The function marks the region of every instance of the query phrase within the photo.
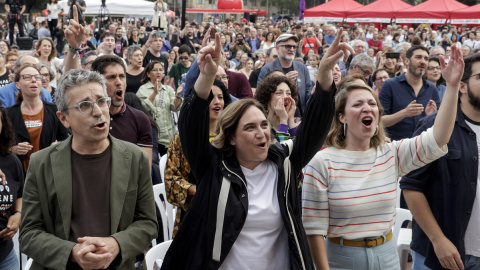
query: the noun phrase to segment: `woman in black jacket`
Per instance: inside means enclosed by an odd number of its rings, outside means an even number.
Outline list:
[[[179,132],[184,153],[197,180],[197,191],[163,262],[162,269],[314,269],[305,233],[301,221],[301,207],[298,188],[298,178],[302,169],[320,148],[329,130],[333,115],[333,99],[335,92],[331,70],[347,48],[354,53],[350,46],[339,44],[339,37],[335,40],[321,64],[317,77],[316,93],[312,95],[305,111],[304,118],[297,131],[295,140],[289,140],[283,143],[270,144],[270,128],[263,106],[251,99],[240,100],[231,104],[221,115],[217,124],[217,135],[212,144],[208,143],[208,108],[212,96],[210,92],[222,54],[219,35],[216,33],[216,47],[207,46],[200,51],[197,59],[201,73],[195,84],[195,90],[183,105],[179,123]]]
[[[11,152],[19,157],[23,164],[25,172],[27,172],[30,155],[37,151],[47,147],[56,142],[66,139],[69,136],[67,130],[56,116],[57,108],[55,104],[42,101],[40,98],[42,77],[36,67],[28,66],[22,66],[15,75],[15,85],[18,90],[16,99],[18,104],[8,108],[8,116],[13,124],[16,136],[16,145],[12,147]]]

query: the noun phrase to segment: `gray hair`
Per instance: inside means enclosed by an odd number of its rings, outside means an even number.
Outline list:
[[[403,46],[408,45],[410,46],[411,44],[407,42],[402,42],[400,43],[396,46],[394,50],[396,51],[394,52],[403,53],[405,51],[405,47]]]
[[[444,56],[445,54],[445,49],[441,46],[434,46],[436,47],[431,47],[429,52],[429,56],[434,56],[433,54],[434,50],[439,48],[442,49]]]
[[[136,52],[138,50],[142,51],[142,48],[138,45],[132,45],[127,48],[127,58],[131,58],[133,56],[134,52]]]
[[[363,67],[369,67],[373,70],[375,70],[375,65],[372,58],[365,54],[361,54],[357,55],[353,58],[349,67],[349,69],[351,69],[356,65]]]
[[[72,69],[67,72],[60,80],[57,88],[55,101],[59,111],[65,111],[66,114],[68,114],[67,108],[70,101],[69,97],[66,94],[67,91],[74,87],[86,85],[87,84],[93,82],[99,83],[103,87],[104,96],[107,97],[106,84],[105,86],[106,79],[100,73],[93,71],[82,69]]]
[[[22,58],[26,56],[31,56],[26,54],[21,54],[21,56],[20,54],[15,62],[14,67],[18,68],[21,67]],[[38,64],[38,59],[36,58],[34,58],[36,61]]]
[[[81,65],[84,66],[88,63],[87,62],[88,57],[93,56],[93,55],[98,56],[97,52],[93,50],[91,51],[89,51],[83,54],[83,56],[81,58]]]
[[[47,68],[49,74],[50,80],[53,80],[55,75],[54,72],[51,67],[44,63],[38,63],[37,66],[38,71],[40,71],[40,69],[44,67]]]

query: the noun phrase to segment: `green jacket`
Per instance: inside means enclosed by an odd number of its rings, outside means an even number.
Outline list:
[[[56,145],[42,150],[32,155],[26,178],[23,196],[22,219],[20,229],[20,244],[23,252],[34,260],[31,269],[65,269],[71,252],[76,243],[68,241],[70,231],[72,204],[71,135],[68,139]],[[148,155],[135,145],[119,140],[109,136],[112,146],[112,160],[110,200],[110,208],[111,236],[115,238],[121,250],[119,256],[121,261],[117,269],[135,269],[134,265],[137,255],[142,252],[157,235],[157,225],[155,210],[155,206]]]

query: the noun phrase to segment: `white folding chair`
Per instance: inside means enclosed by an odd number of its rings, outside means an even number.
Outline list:
[[[401,228],[402,224],[406,221],[412,221],[412,215],[409,210],[400,208],[396,208],[396,221],[393,230],[393,239],[397,246],[397,250],[400,261],[401,269],[406,269],[406,261],[408,254],[409,249],[410,251],[410,245],[412,238],[412,229],[408,228]]]
[[[158,208],[161,214],[162,220],[163,230],[164,236],[164,240],[171,240],[172,238],[175,221],[176,211],[176,207],[171,204],[167,201],[167,196],[164,183],[160,184],[154,185],[154,191],[155,201]]]
[[[145,262],[147,267],[147,270],[153,270],[154,268],[154,264],[157,259],[161,259],[162,261],[166,254],[166,253],[169,248],[172,241],[173,240],[169,240],[152,247],[146,254],[145,258]]]
[[[27,270],[29,270],[33,262],[33,260],[31,257],[30,260],[29,258],[27,262],[26,260],[26,264],[24,268],[22,269]]]
[[[162,156],[161,157],[159,162],[160,172],[160,173],[162,180],[163,184],[165,181],[164,182],[165,176],[165,169],[167,161],[167,154],[166,154]]]
[[[12,240],[14,244],[14,249],[18,259],[19,259],[19,262],[21,262],[21,268],[24,269],[27,263],[28,257],[24,254],[22,252],[21,257],[21,259],[19,255],[20,253],[19,234],[19,231],[17,231],[17,232],[12,239]]]

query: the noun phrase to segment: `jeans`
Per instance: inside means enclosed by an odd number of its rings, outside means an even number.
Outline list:
[[[428,267],[424,265],[424,264],[426,257],[412,250],[412,257],[413,261],[412,270],[430,270],[432,269]],[[464,266],[464,270],[476,270],[480,269],[480,257],[478,257],[470,255],[466,255],[465,258]]]
[[[14,249],[12,248],[11,252],[0,262],[0,269],[5,270],[20,270],[20,267],[17,256]]]
[[[327,253],[330,269],[333,270],[399,270],[400,268],[399,258],[397,253],[396,244],[391,240],[383,244],[373,247],[361,247],[347,246],[334,243],[327,239],[326,240]]]

